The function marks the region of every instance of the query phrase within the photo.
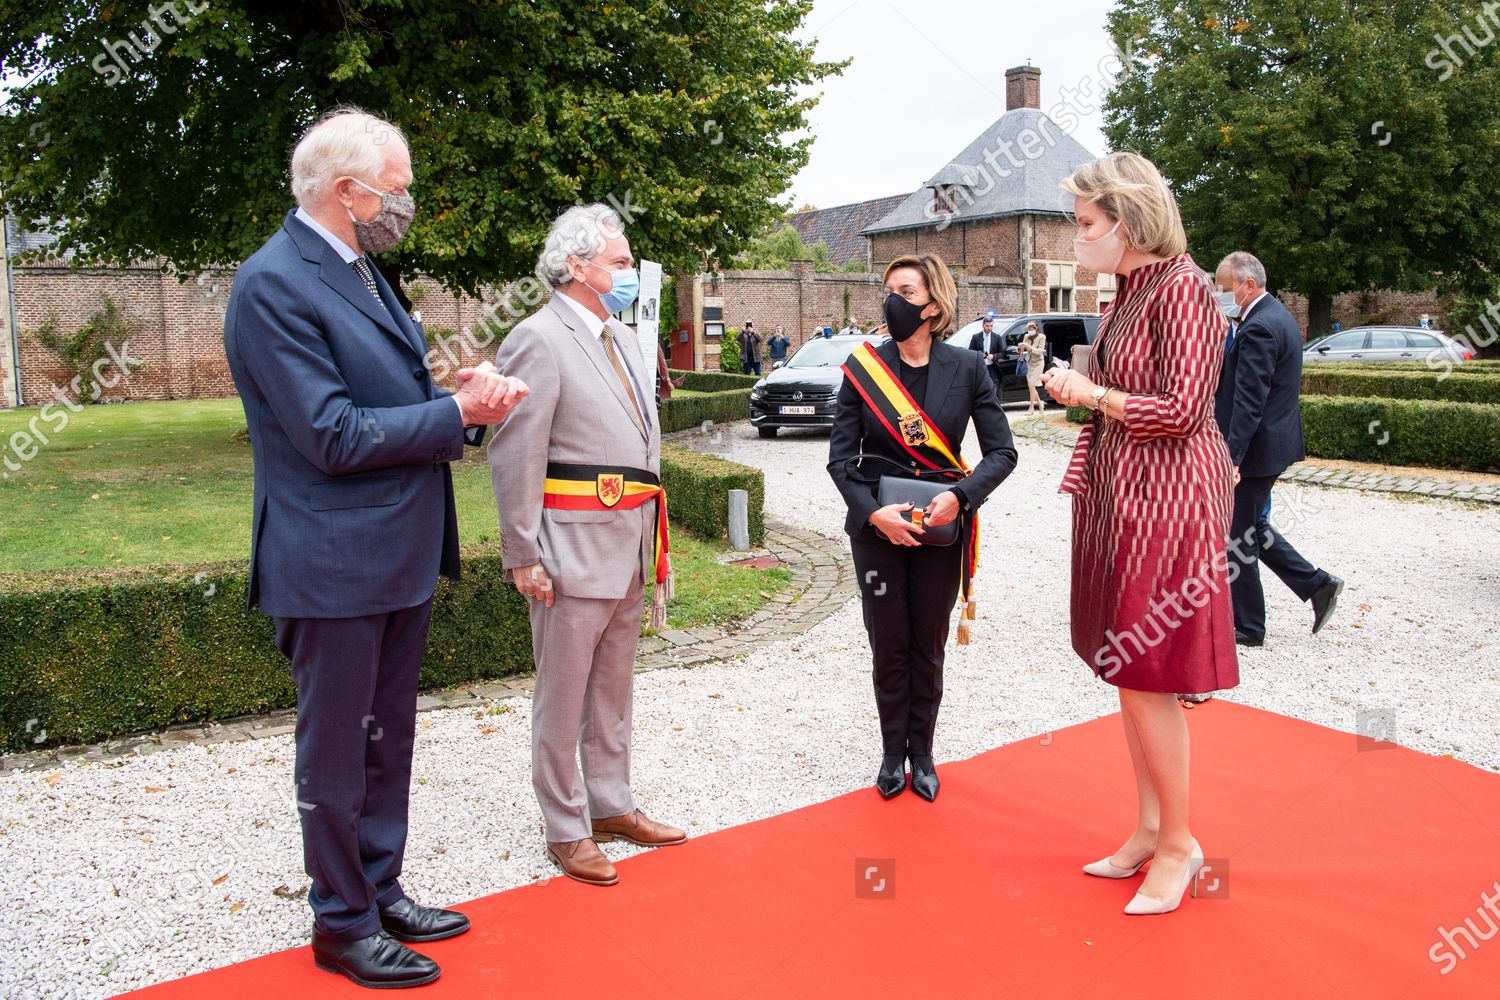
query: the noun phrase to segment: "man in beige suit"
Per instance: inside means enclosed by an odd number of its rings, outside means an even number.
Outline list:
[[[536,670],[532,718],[532,780],[545,819],[548,854],[572,879],[607,886],[618,882],[616,870],[595,843],[619,839],[651,847],[684,842],[684,831],[649,819],[637,807],[629,785],[633,674],[648,576],[654,574],[664,594],[668,567],[659,483],[660,436],[652,402],[651,371],[642,358],[632,332],[610,315],[630,306],[638,286],[631,250],[618,215],[604,204],[572,207],[553,222],[536,273],[555,290],[549,302],[507,334],[495,363],[503,374],[524,379],[530,390],[527,406],[514,410],[488,448],[502,533],[504,570],[529,601]]]

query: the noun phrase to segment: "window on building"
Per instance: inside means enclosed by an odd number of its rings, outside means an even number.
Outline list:
[[[1097,282],[1098,308],[1102,312],[1105,305],[1115,297],[1117,289],[1116,275],[1112,274],[1098,274]]]
[[[1047,265],[1048,277],[1048,295],[1049,311],[1058,312],[1071,312],[1074,308],[1075,265],[1066,263],[1052,263]]]
[[[704,326],[705,338],[722,338],[724,331],[724,324],[721,322],[706,322]]]
[[[940,184],[933,187],[934,195],[933,208],[934,214],[953,214],[956,210],[956,203],[953,185],[945,184]]]

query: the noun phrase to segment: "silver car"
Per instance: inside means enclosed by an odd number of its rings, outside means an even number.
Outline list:
[[[1365,326],[1330,334],[1308,343],[1304,353],[1304,362],[1358,361],[1368,362],[1437,360],[1458,363],[1473,359],[1472,349],[1439,331],[1417,327],[1389,326]]]

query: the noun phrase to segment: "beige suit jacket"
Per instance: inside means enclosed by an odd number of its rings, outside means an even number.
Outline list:
[[[524,380],[531,392],[495,432],[488,449],[503,545],[503,567],[507,572],[541,562],[559,594],[580,598],[623,599],[635,576],[650,580],[658,503],[653,500],[634,510],[559,510],[543,508],[547,463],[636,467],[659,475],[660,436],[652,389],[653,372],[642,360],[634,332],[611,317],[608,321],[622,360],[635,380],[646,406],[647,430],[644,434],[632,417],[633,406],[597,338],[569,306],[556,300],[557,293],[540,309],[517,325],[502,342],[495,364],[503,374]]]

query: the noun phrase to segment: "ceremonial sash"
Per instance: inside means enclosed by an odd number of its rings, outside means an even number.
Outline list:
[[[665,493],[657,476],[647,471],[626,467],[548,463],[545,483],[543,507],[553,509],[606,511],[636,509],[655,498],[659,502],[654,556],[655,576],[659,588],[665,583],[670,565],[668,519]]]
[[[912,457],[915,466],[956,481],[962,480],[972,472],[959,451],[951,445],[936,424],[915,401],[898,378],[878,355],[871,344],[866,341],[852,352],[842,369],[867,405],[901,448]],[[975,608],[972,596],[972,581],[977,570],[979,537],[978,516],[976,511],[971,517],[970,537],[962,567],[961,597],[965,604],[964,621],[973,620]],[[966,638],[966,625],[960,624],[960,642]]]

